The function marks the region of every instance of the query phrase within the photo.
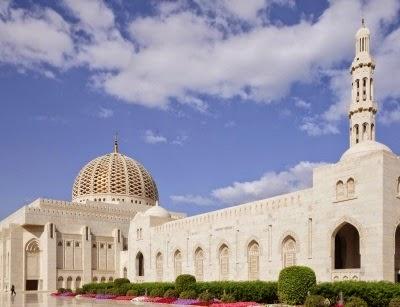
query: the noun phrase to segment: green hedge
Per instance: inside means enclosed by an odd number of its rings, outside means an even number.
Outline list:
[[[215,281],[213,282],[196,282],[196,289],[197,293],[200,293],[208,291],[212,296],[217,298],[221,298],[224,293],[231,294],[236,301],[251,301],[267,303],[273,303],[277,301],[277,282],[253,281],[242,281],[238,282],[232,281]]]
[[[178,293],[184,292],[185,291],[194,290],[196,282],[196,278],[192,275],[188,274],[184,274],[177,276],[177,277],[175,281],[175,289],[176,289]]]
[[[342,292],[345,299],[349,299],[351,297],[358,297],[364,300],[370,307],[387,307],[392,298],[400,296],[400,285],[398,284],[383,281],[379,282],[351,281],[342,281],[330,283],[332,282],[321,283],[314,287],[311,291],[314,294],[318,294],[330,299],[332,302],[336,301],[339,296],[340,292]]]
[[[295,305],[298,304],[303,304],[308,294],[312,287],[316,285],[316,277],[314,272],[311,268],[303,266],[292,266],[286,268],[281,271],[279,275],[278,286],[278,294],[279,298],[282,303]]]

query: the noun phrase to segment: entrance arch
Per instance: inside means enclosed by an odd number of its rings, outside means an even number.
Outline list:
[[[349,223],[345,222],[345,223],[338,227],[336,231],[333,233],[334,255],[334,269],[348,269],[361,268],[360,241],[360,236],[358,231],[356,227]]]
[[[27,244],[25,250],[25,270],[26,274],[25,289],[28,291],[39,290],[40,268],[40,255],[39,242],[35,239],[31,239]]]
[[[138,252],[136,256],[136,275],[141,277],[144,276],[144,258],[142,253],[140,252]]]

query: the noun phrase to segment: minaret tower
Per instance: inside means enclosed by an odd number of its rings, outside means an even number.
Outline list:
[[[370,53],[370,32],[364,23],[364,19],[362,19],[362,27],[356,32],[355,57],[351,65],[352,85],[352,99],[349,111],[350,127],[350,147],[362,142],[369,140],[375,141],[375,115],[377,111],[377,105],[374,101],[374,90],[373,75],[375,67],[375,63]]]

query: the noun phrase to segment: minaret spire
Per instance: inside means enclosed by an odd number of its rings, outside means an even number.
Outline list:
[[[375,63],[370,53],[370,31],[365,25],[364,18],[362,18],[362,26],[357,32],[355,38],[355,57],[351,65],[352,85],[352,98],[349,111],[350,127],[350,147],[362,142],[370,140],[375,141],[375,115],[377,111],[377,105],[374,99],[374,90],[373,75],[375,67]]]
[[[116,131],[114,138],[114,153],[118,153],[119,152],[118,143],[118,134]]]

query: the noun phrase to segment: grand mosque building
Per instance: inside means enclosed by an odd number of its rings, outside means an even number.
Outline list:
[[[375,63],[370,53],[370,31],[363,25],[356,34],[355,55],[350,71],[352,77],[351,90],[352,96],[349,112],[349,148],[336,163],[322,166],[313,170],[313,183],[311,188],[291,193],[189,217],[181,213],[169,212],[158,205],[158,195],[156,183],[148,171],[138,162],[120,153],[116,141],[113,152],[89,161],[77,175],[72,191],[72,201],[39,199],[23,207],[0,222],[0,289],[5,292],[14,284],[17,290],[54,290],[60,287],[75,289],[86,283],[109,281],[119,277],[128,277],[132,282],[153,281],[170,281],[182,273],[194,274],[198,280],[277,280],[281,268],[294,265],[305,265],[313,268],[319,281],[354,280],[380,280],[397,281],[400,263],[400,158],[386,146],[375,141],[377,103],[374,98],[374,76]]]

